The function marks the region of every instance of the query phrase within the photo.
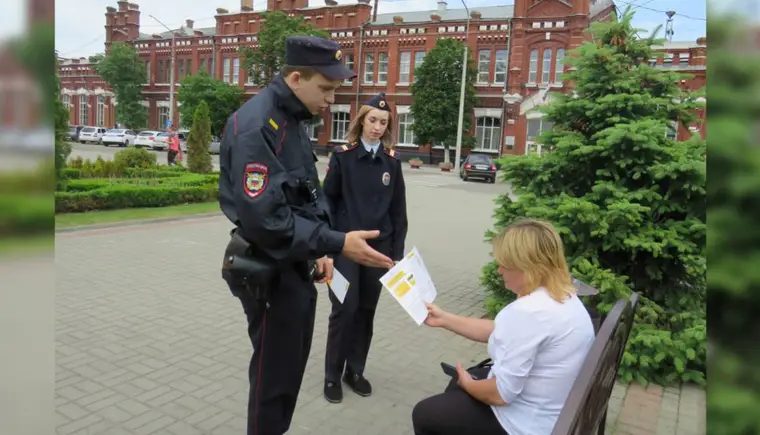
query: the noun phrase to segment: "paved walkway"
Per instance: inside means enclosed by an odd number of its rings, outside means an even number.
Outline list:
[[[221,216],[175,223],[59,234],[56,241],[57,284],[56,307],[56,374],[57,434],[209,434],[234,435],[244,434],[249,346],[243,312],[220,278],[219,264],[229,226]],[[422,398],[441,391],[446,382],[438,361],[473,363],[487,356],[485,347],[439,330],[416,326],[388,294],[381,297],[376,320],[376,330],[366,374],[377,390],[371,398],[361,398],[347,391],[342,405],[327,404],[322,397],[324,351],[329,302],[321,288],[313,346],[290,434],[411,434],[410,418],[412,406]],[[489,258],[489,247],[483,243],[483,231],[491,225],[492,200],[505,186],[461,182],[451,175],[410,176],[409,191],[410,234],[407,247],[418,246],[439,290],[439,305],[462,315],[483,315],[483,294],[478,283],[481,268]],[[618,422],[617,434],[704,434],[704,393],[687,386],[680,390],[632,387],[627,392],[621,387],[616,388],[610,410],[610,422]]]

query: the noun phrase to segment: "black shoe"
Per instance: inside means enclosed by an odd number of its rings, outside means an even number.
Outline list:
[[[357,394],[364,397],[369,397],[372,393],[372,389],[371,385],[368,380],[361,375],[353,374],[346,372],[343,377],[343,381]]]
[[[327,401],[333,403],[338,403],[342,402],[343,394],[341,385],[337,382],[325,381],[324,392],[324,396]]]

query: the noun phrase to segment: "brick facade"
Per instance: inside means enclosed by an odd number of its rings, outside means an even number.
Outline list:
[[[307,0],[267,0],[268,10],[282,10],[289,14],[303,16],[305,21],[327,30],[342,47],[345,62],[357,71],[359,77],[338,90],[335,103],[323,117],[324,124],[311,129],[316,148],[342,143],[345,127],[359,104],[378,92],[386,92],[397,111],[395,130],[398,145],[407,155],[440,160],[443,147],[416,144],[407,126],[412,124],[410,83],[414,81],[414,70],[442,36],[466,41],[477,66],[476,90],[477,102],[470,116],[477,141],[476,150],[497,156],[503,153],[522,154],[540,148],[531,141],[542,128],[548,128],[537,109],[546,102],[546,91],[569,91],[569,86],[559,78],[558,59],[582,43],[591,22],[610,19],[614,6],[611,0],[587,0],[568,2],[557,0],[516,0],[514,6],[491,6],[468,10],[448,8],[446,1],[439,1],[437,10],[373,15],[373,6],[366,0],[350,5],[339,5],[332,0],[326,0],[323,6],[309,5]],[[217,78],[244,88],[247,95],[254,95],[258,90],[250,81],[237,52],[240,46],[256,47],[256,35],[262,24],[260,12],[253,12],[252,0],[242,0],[239,12],[217,9],[216,27],[196,28],[192,19],[175,31],[175,84],[186,75],[205,69]],[[106,14],[106,49],[114,41],[131,41],[148,68],[150,81],[144,88],[145,104],[149,109],[149,127],[160,128],[168,118],[172,32],[149,35],[140,33],[140,10],[137,4],[119,1],[118,8],[108,7]],[[90,108],[96,107],[98,97],[107,105],[102,120],[107,127],[113,124],[113,101],[107,87],[92,71],[85,59],[65,61],[59,68],[65,93],[71,96],[72,124],[98,125],[97,110],[79,110],[79,95],[85,95]],[[696,76],[681,86],[697,89],[705,84],[705,40],[692,43],[671,43],[659,48],[666,57],[656,61],[663,66],[688,71]],[[180,123],[179,114],[175,109],[173,123]],[[680,138],[688,137],[688,130],[677,132]],[[697,127],[704,134],[704,124]]]

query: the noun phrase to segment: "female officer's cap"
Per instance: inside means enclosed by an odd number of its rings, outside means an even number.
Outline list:
[[[390,112],[391,111],[390,106],[387,101],[385,97],[385,93],[380,93],[366,102],[365,105],[373,108]]]

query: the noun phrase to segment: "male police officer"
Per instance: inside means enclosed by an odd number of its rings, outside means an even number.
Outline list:
[[[364,265],[389,268],[394,265],[391,259],[371,248],[365,240],[379,236],[379,231],[336,232],[330,229],[329,212],[319,181],[310,141],[303,124],[334,102],[335,91],[343,81],[357,76],[342,64],[342,55],[337,43],[314,37],[288,37],[286,41],[285,67],[265,89],[248,101],[228,120],[221,145],[219,193],[221,209],[235,226],[223,263],[223,275],[232,293],[240,299],[248,321],[248,331],[254,350],[249,369],[248,435],[281,435],[289,429],[311,346],[316,306],[315,278],[321,283],[331,279],[333,272],[332,255],[340,254]]]

